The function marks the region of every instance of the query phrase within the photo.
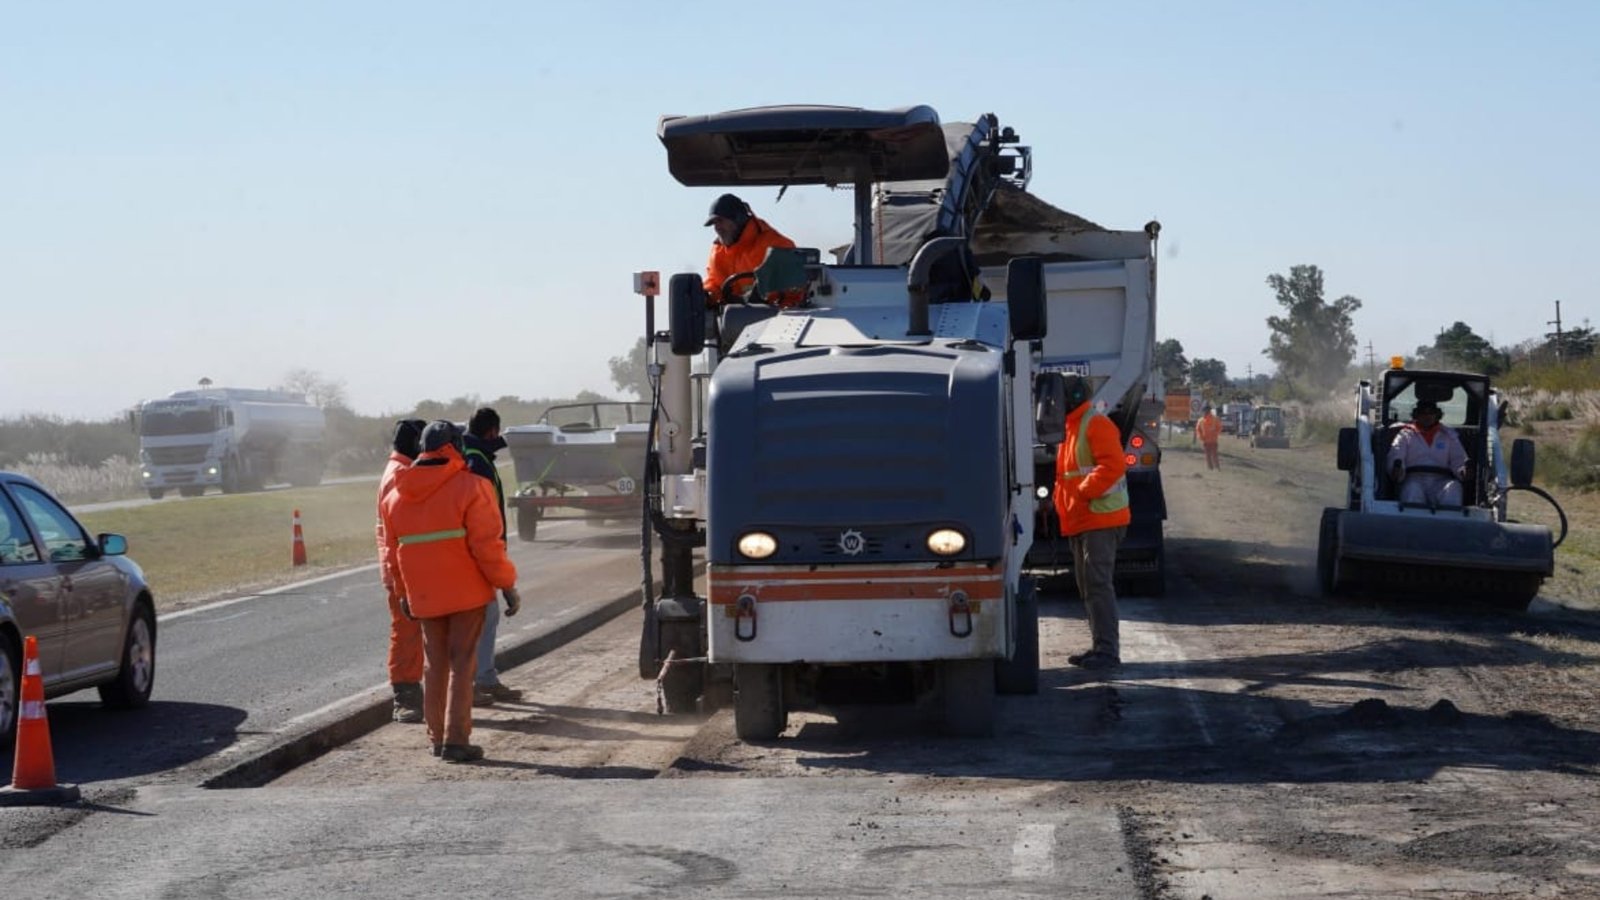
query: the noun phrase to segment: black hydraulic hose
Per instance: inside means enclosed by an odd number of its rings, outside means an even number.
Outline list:
[[[1507,493],[1520,490],[1532,493],[1544,499],[1555,509],[1560,521],[1560,530],[1559,535],[1552,545],[1552,549],[1558,548],[1564,540],[1568,533],[1568,521],[1564,511],[1554,497],[1544,490],[1533,485],[1523,486],[1512,485],[1507,487],[1501,494],[1502,498]]]

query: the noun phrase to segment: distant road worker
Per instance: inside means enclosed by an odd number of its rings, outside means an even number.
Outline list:
[[[1209,470],[1215,470],[1220,469],[1220,457],[1218,445],[1222,427],[1221,421],[1216,415],[1214,407],[1207,406],[1204,415],[1196,424],[1194,432],[1204,451],[1206,462]]]
[[[495,462],[495,454],[507,444],[501,433],[501,418],[493,408],[483,407],[474,412],[468,423],[468,431],[464,438],[465,457],[469,470],[492,484],[501,518],[501,538],[504,543],[506,536],[506,510],[503,486]],[[475,706],[492,706],[496,701],[515,702],[522,698],[522,692],[501,682],[494,660],[495,645],[500,617],[499,607],[491,602],[486,609],[485,623],[477,649],[477,664],[474,682],[473,702]],[[515,615],[516,609],[508,606],[507,616]]]
[[[1058,448],[1053,499],[1061,534],[1068,537],[1073,557],[1073,570],[1079,594],[1083,598],[1093,643],[1088,651],[1068,656],[1068,663],[1088,669],[1109,669],[1120,665],[1119,619],[1114,583],[1116,553],[1131,520],[1121,436],[1116,424],[1093,408],[1088,382],[1081,374],[1069,373],[1062,375],[1067,413],[1063,439]]]
[[[763,220],[755,216],[745,202],[734,194],[722,194],[713,204],[704,225],[715,228],[715,236],[708,259],[704,284],[710,306],[715,307],[724,302],[723,287],[728,278],[738,273],[753,271],[760,265],[771,248],[794,248],[795,243]],[[803,299],[803,294],[794,293],[781,297],[773,293],[768,299],[788,305]],[[747,279],[730,285],[738,292],[752,287]]]
[[[387,659],[387,669],[393,693],[392,717],[395,722],[412,724],[423,722],[423,695],[422,684],[424,660],[421,624],[403,613],[400,603],[402,596],[397,590],[390,573],[382,513],[383,500],[393,491],[400,471],[410,466],[421,451],[421,434],[427,423],[417,419],[403,419],[396,423],[390,455],[380,481],[377,498],[378,514],[376,536],[381,578],[386,589],[390,614],[390,630]]]
[[[515,588],[517,572],[507,553],[492,485],[467,470],[461,434],[453,423],[441,420],[429,424],[422,434],[422,452],[413,465],[400,471],[395,489],[383,500],[382,511],[390,577],[401,595],[403,611],[421,620],[426,664],[424,683],[424,718],[434,754],[450,762],[469,762],[483,758],[483,748],[470,743],[473,681],[477,643],[482,630],[486,606],[495,602],[498,588],[511,610],[521,604]]]

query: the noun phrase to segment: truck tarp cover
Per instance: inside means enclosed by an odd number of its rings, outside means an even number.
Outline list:
[[[876,233],[878,258],[883,264],[900,265],[908,264],[919,248],[931,238],[940,236],[939,213],[953,184],[964,190],[983,190],[982,179],[966,178],[954,165],[947,180],[890,183],[880,188],[876,213]],[[1040,233],[1073,233],[1105,230],[1095,223],[1055,207],[1011,184],[1001,181],[993,185],[993,193],[978,219],[970,241],[981,265],[997,264],[1026,251],[1007,252],[1015,236],[1027,235],[1036,247]],[[975,132],[982,126],[971,123],[947,123],[944,127],[947,152],[954,163],[967,151]],[[957,199],[963,207],[968,201]]]

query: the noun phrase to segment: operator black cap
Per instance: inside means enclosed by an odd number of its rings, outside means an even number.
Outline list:
[[[742,221],[748,214],[746,205],[737,195],[726,193],[717,198],[710,208],[708,217],[704,224],[706,226],[711,226],[716,218],[725,218],[737,223]]]

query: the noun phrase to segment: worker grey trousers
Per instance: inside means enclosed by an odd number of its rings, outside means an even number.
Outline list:
[[[1126,525],[1112,528],[1090,530],[1070,537],[1069,541],[1073,557],[1074,573],[1079,595],[1083,598],[1092,638],[1092,649],[1120,658],[1119,621],[1114,584],[1114,572],[1117,550],[1127,531]]]

